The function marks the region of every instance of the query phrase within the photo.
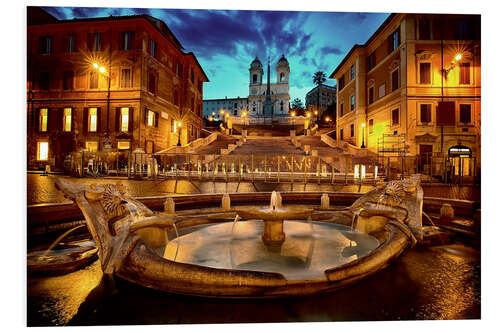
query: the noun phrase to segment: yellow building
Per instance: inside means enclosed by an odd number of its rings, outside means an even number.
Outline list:
[[[337,139],[342,140],[384,156],[401,156],[414,157],[416,171],[444,175],[446,169],[453,175],[460,174],[468,177],[480,167],[480,133],[481,81],[480,15],[410,14],[391,14],[365,44],[354,46],[329,77],[337,80]]]

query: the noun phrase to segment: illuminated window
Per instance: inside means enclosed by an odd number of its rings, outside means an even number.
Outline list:
[[[147,126],[151,126],[151,127],[155,126],[155,113],[153,111],[149,110],[147,110]]]
[[[48,109],[44,108],[42,109],[40,109],[39,116],[39,131],[42,132],[46,132],[47,130],[48,113]]]
[[[126,150],[130,149],[130,142],[128,141],[118,141],[117,146],[119,151],[120,150]]]
[[[176,122],[172,117],[171,120],[171,132],[176,133]]]
[[[121,132],[128,132],[129,128],[129,109],[128,107],[124,107],[122,108],[121,109],[121,124],[120,128]]]
[[[86,141],[86,149],[91,152],[94,152],[98,150],[98,142],[94,141]]]
[[[37,142],[37,160],[44,161],[48,160],[48,142]]]
[[[97,112],[97,108],[89,108],[89,132],[96,132],[97,130],[97,125],[98,119]]]
[[[63,121],[63,130],[66,132],[71,132],[72,118],[72,108],[64,108]]]
[[[190,124],[190,136],[193,136],[194,134],[194,129],[192,124]]]

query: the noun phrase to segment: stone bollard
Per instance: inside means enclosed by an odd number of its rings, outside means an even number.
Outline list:
[[[168,214],[175,214],[175,202],[172,197],[168,197],[164,203],[164,212]]]
[[[451,220],[454,216],[454,212],[453,208],[450,204],[444,203],[446,204],[443,204],[440,210],[440,220],[443,222],[450,222]]]
[[[225,211],[229,211],[231,208],[231,204],[230,197],[227,193],[223,195],[222,200],[222,209]]]
[[[330,207],[330,199],[328,194],[327,193],[323,193],[321,197],[321,209],[329,209]]]

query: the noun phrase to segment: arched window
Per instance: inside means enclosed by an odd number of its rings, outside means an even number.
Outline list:
[[[253,82],[254,84],[257,83],[257,74],[253,74]]]
[[[280,110],[283,111],[283,105],[284,105],[283,101],[281,101],[280,106]]]
[[[285,75],[282,71],[280,74],[280,82],[284,82],[285,80]]]

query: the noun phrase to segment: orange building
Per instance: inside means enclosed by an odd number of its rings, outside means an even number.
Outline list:
[[[435,174],[442,174],[446,166],[445,162],[432,164],[431,160],[437,158],[448,159],[454,173],[461,172],[465,175],[471,175],[473,166],[480,167],[481,52],[480,43],[480,15],[410,14],[391,14],[365,44],[354,46],[329,77],[337,79],[337,139],[349,142],[359,147],[364,147],[383,156],[414,156],[420,172],[426,170]],[[469,157],[460,161],[460,171],[454,156]]]
[[[185,53],[181,44],[169,29],[165,23],[148,15],[64,20],[58,20],[47,14],[40,15],[42,9],[28,6],[27,52],[28,70],[27,94],[28,134],[27,146],[28,168],[38,168],[48,164],[60,169],[68,153],[85,149],[89,151],[123,151],[141,148],[147,153],[153,153],[177,144],[180,136],[181,143],[185,144],[200,137],[202,122],[203,83],[209,81],[194,53]]]

